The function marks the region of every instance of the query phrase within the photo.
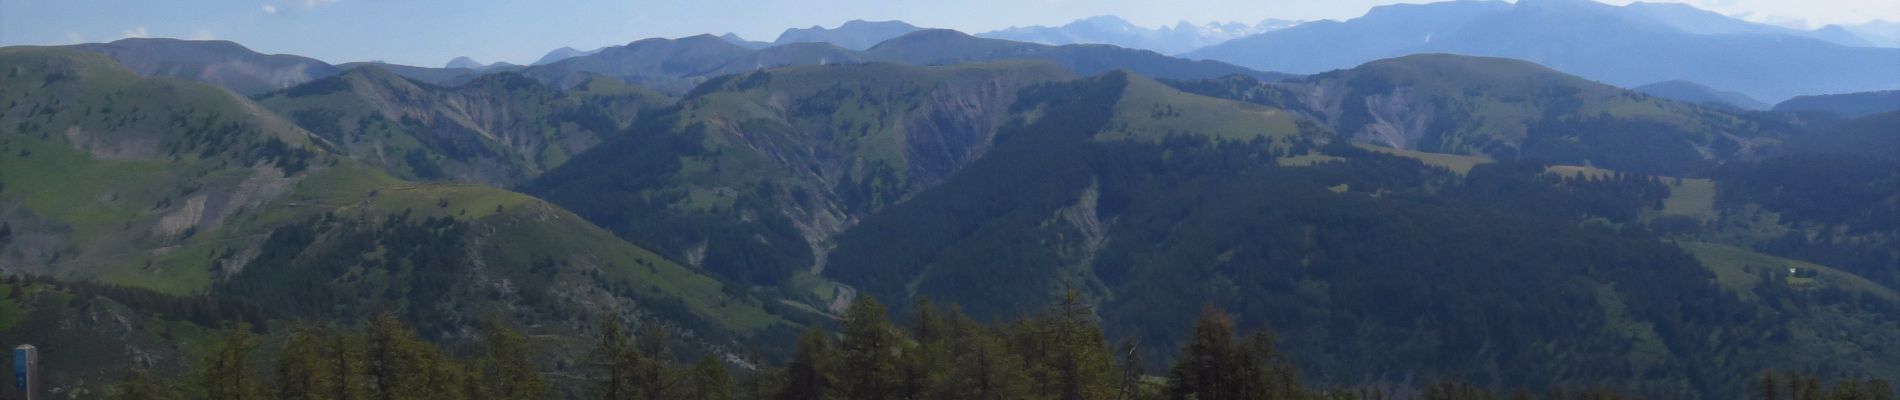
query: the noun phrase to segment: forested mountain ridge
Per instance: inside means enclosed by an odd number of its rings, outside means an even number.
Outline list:
[[[828,43],[844,48],[855,50],[865,50],[887,40],[922,29],[902,21],[875,21],[853,20],[844,23],[836,28],[829,29],[818,26],[802,29],[796,28],[786,29],[772,45],[783,45],[795,43]]]
[[[337,146],[226,90],[170,78],[142,78],[104,56],[67,49],[12,47],[0,51],[0,100],[9,105],[0,115],[0,149],[0,263],[9,273],[128,286],[157,292],[152,296],[95,301],[101,291],[88,291],[84,297],[22,303],[13,315],[53,325],[14,325],[2,334],[17,341],[58,345],[66,337],[99,339],[74,315],[113,316],[126,322],[191,320],[198,328],[147,326],[99,331],[121,336],[134,362],[74,363],[85,358],[60,361],[44,382],[50,387],[98,391],[103,378],[132,367],[178,362],[168,356],[190,342],[148,339],[146,335],[190,335],[234,319],[253,323],[305,319],[355,323],[380,310],[395,312],[431,339],[454,342],[484,318],[503,317],[573,338],[593,327],[587,322],[604,314],[671,331],[686,339],[680,346],[709,352],[746,346],[771,351],[771,337],[789,336],[786,320],[765,310],[770,302],[618,239],[561,208],[526,195],[478,185],[405,182],[331,150]],[[572,352],[578,342],[548,341],[550,352]],[[162,300],[166,296],[204,296],[202,300]],[[231,306],[209,305],[220,298],[236,302]]]
[[[673,98],[603,76],[588,80],[565,92],[513,73],[488,74],[457,87],[441,87],[404,78],[372,64],[295,88],[259,95],[256,101],[334,144],[340,152],[412,180],[485,183],[502,187],[525,181],[616,135],[643,112],[671,105]]]
[[[1630,172],[1683,176],[1704,172],[1721,161],[1761,156],[1779,140],[1799,131],[1778,116],[1763,116],[1674,102],[1580,78],[1524,61],[1430,53],[1376,61],[1358,67],[1276,83],[1239,79],[1175,82],[1187,91],[1286,108],[1320,121],[1347,138],[1405,150],[1474,155],[1503,159],[1538,159],[1560,164],[1589,165]]]
[[[580,156],[527,186],[527,191],[559,203],[634,242],[657,249],[675,259],[753,284],[774,285],[798,272],[821,267],[827,239],[861,218],[942,181],[986,151],[1021,87],[1072,78],[1070,73],[1051,63],[1003,62],[936,67],[916,67],[882,63],[836,66],[803,66],[729,76],[702,85],[671,110],[638,125],[627,137]]]
[[[1818,299],[1769,275],[1749,286],[1718,285],[1709,263],[1644,230],[1673,190],[1659,179],[1637,175],[1572,175],[1539,163],[1484,164],[1460,175],[1411,160],[1348,146],[1317,125],[1291,131],[1247,129],[1250,135],[1222,135],[1218,129],[1181,126],[1153,141],[1118,140],[1114,132],[1125,121],[1206,113],[1182,102],[1145,102],[1144,112],[1128,117],[1124,105],[1142,91],[1140,79],[1114,74],[1027,93],[1019,107],[1040,109],[1040,119],[999,132],[998,147],[948,181],[870,218],[840,235],[825,274],[885,300],[926,298],[960,305],[979,318],[1014,315],[1067,287],[1083,290],[1099,303],[1108,335],[1139,342],[1149,351],[1171,348],[1185,339],[1174,329],[1203,302],[1236,311],[1244,326],[1271,325],[1287,339],[1287,354],[1314,379],[1341,384],[1444,374],[1532,388],[1562,386],[1574,376],[1594,376],[1630,391],[1727,398],[1764,366],[1788,361],[1826,370],[1896,371],[1872,346],[1849,352],[1823,350],[1835,345],[1886,341],[1857,334],[1821,334],[1805,328],[1825,320],[1859,331],[1897,322],[1891,290],[1842,284]],[[1820,302],[1790,307],[1788,295]]]
[[[1694,104],[1711,105],[1731,107],[1746,110],[1766,110],[1772,106],[1737,92],[1716,89],[1698,83],[1680,80],[1673,80],[1635,87],[1630,89],[1654,96]]]
[[[886,40],[861,51],[826,43],[788,42],[761,49],[749,48],[712,35],[701,35],[675,39],[647,39],[524,70],[520,73],[559,87],[567,87],[592,74],[605,75],[671,93],[683,93],[716,76],[787,66],[861,63],[875,61],[924,66],[1010,60],[1040,60],[1055,63],[1081,74],[1096,74],[1125,68],[1149,76],[1180,79],[1203,79],[1237,74],[1276,81],[1292,75],[1252,70],[1221,62],[1187,60],[1149,51],[1105,45],[1071,45],[1055,46],[976,37],[952,30],[922,29]]]
[[[1778,104],[1773,108],[1777,111],[1790,112],[1825,112],[1838,114],[1845,117],[1854,118],[1875,114],[1900,110],[1900,89],[1883,91],[1797,97]]]

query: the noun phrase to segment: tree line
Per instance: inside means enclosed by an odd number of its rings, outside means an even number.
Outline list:
[[[266,349],[247,326],[234,325],[224,339],[204,350],[186,379],[168,380],[151,371],[134,371],[108,395],[113,400],[415,399],[488,400],[572,397],[609,400],[743,400],[974,399],[999,400],[1378,400],[1407,398],[1433,400],[1548,399],[1603,400],[1637,399],[1602,388],[1554,389],[1535,396],[1521,388],[1501,394],[1490,388],[1449,380],[1412,387],[1309,388],[1302,383],[1298,369],[1276,349],[1277,336],[1266,328],[1240,336],[1229,314],[1210,306],[1201,311],[1170,369],[1151,376],[1134,344],[1110,345],[1093,317],[1095,311],[1073,290],[1060,301],[1033,315],[1006,322],[978,323],[955,306],[943,309],[919,300],[903,325],[890,320],[885,307],[869,296],[861,298],[843,316],[838,334],[814,326],[799,339],[794,356],[780,366],[767,366],[759,356],[706,356],[691,364],[677,364],[664,330],[650,327],[633,336],[619,320],[605,319],[595,346],[580,362],[585,368],[580,390],[561,390],[541,367],[529,338],[505,322],[492,320],[482,325],[480,351],[460,357],[419,337],[393,313],[382,313],[359,331],[313,324],[298,325],[276,348]],[[1813,375],[1763,372],[1750,392],[1759,400],[1893,400],[1893,385],[1882,380],[1844,380],[1828,385]]]

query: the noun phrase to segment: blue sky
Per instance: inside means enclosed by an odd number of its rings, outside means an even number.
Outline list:
[[[1115,14],[1142,25],[1163,25],[1181,21],[1257,21],[1267,18],[1298,19],[1347,19],[1394,0],[617,0],[613,1],[551,0],[0,0],[0,45],[100,42],[135,36],[233,40],[262,52],[306,55],[332,62],[375,60],[436,67],[456,56],[467,55],[484,62],[532,62],[549,50],[563,46],[589,49],[651,37],[679,37],[693,34],[735,32],[752,40],[772,40],[787,27],[834,26],[848,19],[901,19],[922,26],[980,32],[1016,25],[1056,25],[1087,16]],[[1858,23],[1873,19],[1900,20],[1900,0],[1672,0],[1758,21],[1794,24]],[[1632,0],[1608,0],[1621,5]]]

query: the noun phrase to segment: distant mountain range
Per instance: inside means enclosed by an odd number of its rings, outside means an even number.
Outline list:
[[[558,48],[531,67],[500,63],[484,65],[464,57],[450,63],[451,68],[431,68],[372,62],[362,62],[334,65],[305,57],[260,54],[231,42],[164,39],[128,39],[110,43],[75,45],[77,49],[109,55],[142,74],[172,76],[213,84],[246,95],[255,95],[310,82],[364,66],[375,66],[409,79],[440,86],[461,86],[489,73],[517,72],[558,88],[570,88],[602,75],[678,95],[715,76],[792,65],[850,64],[876,62],[928,65],[1011,59],[1047,60],[1081,73],[1092,74],[1121,68],[1156,77],[1182,79],[1209,78],[1236,74],[1277,81],[1291,75],[1259,71],[1215,61],[1193,61],[1141,50],[1105,45],[1078,45],[1056,46],[980,38],[949,30],[917,30],[861,51],[825,42],[798,41],[824,37],[843,37],[895,25],[855,21],[837,29],[793,34],[786,44],[755,48],[734,43],[735,36],[719,37],[704,35],[675,39],[650,39],[588,51]]]
[[[1870,47],[1874,44],[1841,26],[1833,25],[1814,30],[1804,30],[1747,21],[1680,3],[1656,3],[1636,2],[1623,7],[1627,12],[1661,22],[1690,33],[1701,34],[1733,34],[1778,35],[1805,37],[1823,40],[1847,46]]]
[[[1242,37],[1292,27],[1303,21],[1268,19],[1252,25],[1236,22],[1219,23],[1213,22],[1202,25],[1194,25],[1184,21],[1172,26],[1153,28],[1138,26],[1119,17],[1106,15],[1081,19],[1059,27],[1039,26],[1017,27],[977,34],[980,37],[1055,45],[1078,44],[1108,44],[1131,48],[1151,50],[1166,54],[1178,54]]]
[[[505,62],[498,62],[491,64],[484,64],[465,56],[461,56],[451,60],[445,66],[445,68],[456,69],[485,70],[501,68],[516,67],[517,65]]]
[[[1769,104],[1796,96],[1900,89],[1900,49],[1850,47],[1839,43],[1866,43],[1845,26],[1803,31],[1743,21],[1683,5],[1639,3],[1618,7],[1582,0],[1531,0],[1515,4],[1495,1],[1463,1],[1378,7],[1358,19],[1297,24],[1273,19],[1252,25],[1232,23],[1146,29],[1115,17],[1093,17],[1058,27],[1015,28],[973,36],[946,30],[929,30],[899,21],[851,21],[834,28],[789,29],[773,43],[752,41],[733,35],[644,40],[588,51],[566,47],[552,51],[533,65],[483,64],[464,57],[451,62],[452,68],[433,68],[374,63],[396,74],[427,83],[450,86],[464,84],[485,73],[515,71],[557,87],[570,87],[597,73],[678,95],[718,75],[791,65],[891,62],[924,65],[1008,59],[1044,59],[1086,74],[1122,68],[1157,78],[1191,79],[1240,74],[1271,81],[1291,76],[1266,71],[1313,73],[1356,66],[1372,60],[1418,53],[1448,53],[1522,59],[1624,88],[1678,80],[1722,88]],[[129,39],[111,43],[78,45],[82,49],[109,54],[142,74],[175,76],[211,83],[249,96],[329,76],[367,63],[332,65],[305,57],[258,54],[231,42],[198,42],[167,39]],[[1186,53],[1186,57],[1213,60],[1197,62],[1166,56],[1175,50],[1253,32],[1263,32]],[[1745,100],[1737,106],[1761,107]],[[1111,43],[1055,45],[1036,43]],[[1671,91],[1660,96],[1683,99]]]
[[[1839,26],[1878,46],[1885,47],[1900,47],[1900,22],[1879,20],[1858,24]]]
[[[1314,73],[1355,66],[1372,60],[1418,53],[1446,53],[1513,58],[1531,61],[1591,79],[1626,87],[1679,79],[1734,90],[1765,101],[1778,101],[1799,95],[1850,92],[1900,88],[1900,49],[1852,47],[1814,38],[1810,35],[1775,34],[1770,28],[1719,21],[1719,15],[1690,12],[1682,7],[1646,5],[1619,7],[1586,0],[1525,0],[1514,4],[1494,1],[1462,1],[1376,7],[1363,17],[1341,22],[1323,21],[1242,38],[1185,54],[1191,58],[1220,60],[1258,69],[1298,73]]]
[[[829,29],[818,26],[802,29],[795,28],[786,30],[773,44],[778,45],[797,43],[814,43],[818,42],[829,43],[852,50],[865,50],[885,41],[923,29],[901,21],[873,21],[851,20],[834,29]]]
[[[931,29],[912,32],[859,51],[830,43],[796,42],[757,50],[735,43],[729,38],[704,35],[675,39],[647,39],[625,45],[605,48],[597,53],[521,70],[524,75],[564,88],[595,75],[604,75],[671,93],[684,93],[704,81],[722,75],[783,66],[885,62],[924,66],[1012,59],[1046,60],[1086,75],[1122,69],[1160,78],[1193,79],[1243,75],[1270,81],[1284,79],[1291,75],[1259,71],[1215,61],[1192,61],[1148,51],[1105,45],[1075,45],[1055,46],[976,37],[956,31]]]

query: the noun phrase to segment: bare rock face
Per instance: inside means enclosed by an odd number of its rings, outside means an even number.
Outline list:
[[[746,153],[748,158],[770,162],[787,177],[774,183],[778,191],[770,196],[778,206],[771,210],[788,219],[811,248],[814,258],[812,270],[822,270],[830,237],[856,224],[859,219],[939,184],[988,150],[999,128],[1010,119],[1009,108],[1021,88],[1037,83],[1069,78],[1070,74],[1051,64],[1023,63],[975,68],[878,65],[815,67],[758,73],[733,79],[764,83],[706,96],[721,105],[702,111],[695,109],[712,100],[687,100],[687,114],[709,113],[701,120],[712,143],[733,148],[715,151]],[[743,185],[720,181],[699,182],[711,193],[739,193],[749,189]],[[693,249],[675,249],[692,259]],[[773,83],[782,81],[794,84],[782,86]]]
[[[1395,89],[1392,93],[1371,95],[1365,98],[1365,106],[1373,120],[1358,132],[1353,133],[1353,139],[1378,143],[1397,149],[1418,150],[1420,142],[1429,132],[1436,111],[1431,103],[1420,99],[1413,88],[1406,87]]]

